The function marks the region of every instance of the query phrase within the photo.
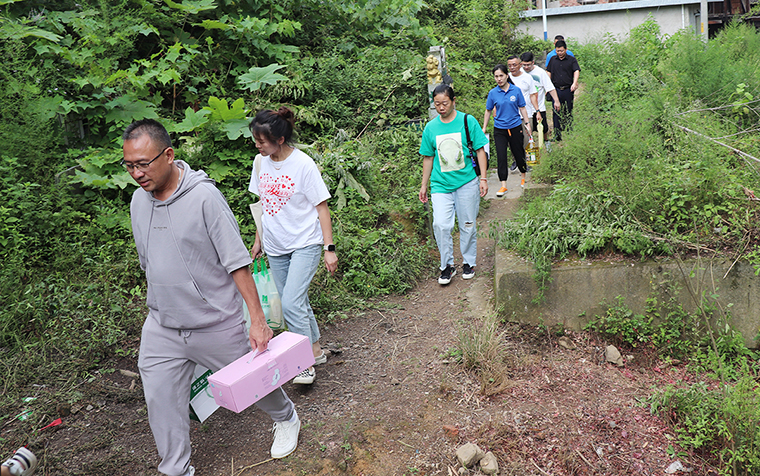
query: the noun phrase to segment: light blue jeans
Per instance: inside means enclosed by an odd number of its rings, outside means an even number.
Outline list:
[[[480,200],[479,179],[475,178],[455,191],[447,193],[431,193],[431,199],[433,210],[433,225],[435,237],[440,254],[440,270],[445,269],[447,265],[454,265],[452,232],[455,224],[455,213],[458,220],[460,235],[460,248],[464,262],[473,267],[476,265],[477,249],[477,233],[476,220],[479,210]]]
[[[284,319],[289,331],[308,337],[312,344],[318,341],[320,337],[319,328],[308,298],[308,289],[319,265],[323,249],[322,245],[317,244],[305,247],[284,255],[276,256],[268,255],[270,270],[281,299]]]

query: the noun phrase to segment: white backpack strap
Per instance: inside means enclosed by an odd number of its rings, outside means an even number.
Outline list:
[[[257,177],[258,177],[259,174],[261,169],[261,165],[263,158],[261,154],[257,154],[255,157],[254,162],[254,171]]]

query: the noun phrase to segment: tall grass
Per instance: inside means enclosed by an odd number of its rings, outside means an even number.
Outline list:
[[[514,248],[535,261],[539,270],[547,270],[551,261],[574,251],[582,255],[599,251],[614,251],[636,256],[665,253],[700,247],[714,251],[742,249],[760,239],[757,226],[758,210],[746,198],[744,189],[760,191],[760,176],[752,163],[728,149],[683,128],[717,139],[758,158],[760,150],[755,131],[760,127],[760,109],[747,98],[760,96],[760,47],[760,35],[751,27],[732,25],[706,46],[697,38],[682,32],[671,38],[662,38],[651,20],[633,30],[630,38],[620,42],[608,36],[600,44],[578,47],[582,71],[582,91],[577,95],[573,128],[533,172],[537,179],[560,185],[550,195],[536,197],[514,222],[501,224],[492,231],[502,246]],[[738,100],[746,103],[736,108]],[[697,73],[694,64],[702,65]]]

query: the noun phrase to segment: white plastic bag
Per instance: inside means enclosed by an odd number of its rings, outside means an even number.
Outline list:
[[[272,330],[279,330],[285,328],[280,297],[275,283],[271,276],[263,258],[259,258],[253,262],[253,276],[267,323]],[[250,312],[244,302],[244,317],[247,328],[251,327]]]
[[[219,406],[215,401],[211,393],[207,379],[214,372],[204,367],[196,364],[193,377],[193,382],[191,387],[190,404],[190,418],[203,423]]]

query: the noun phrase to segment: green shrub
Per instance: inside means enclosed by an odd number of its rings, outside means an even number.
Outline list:
[[[617,302],[613,304],[601,303],[608,308],[603,316],[595,316],[585,328],[612,340],[615,344],[633,348],[640,346],[656,351],[660,356],[670,359],[690,359],[708,345],[703,319],[700,312],[687,312],[679,300],[679,287],[666,275],[663,281],[653,283],[652,291],[646,302],[646,306],[642,314],[635,314],[625,303],[623,296],[617,296]],[[712,315],[712,308],[704,303],[702,311]]]
[[[757,385],[758,372],[750,368],[745,361],[741,368],[741,377],[734,383],[725,385],[700,382],[685,388],[670,386],[650,398],[651,411],[660,415],[675,428],[679,444],[683,447],[695,451],[721,470],[721,474],[737,476],[748,476],[760,473],[760,389]]]
[[[760,189],[760,179],[753,162],[705,137],[712,137],[757,158],[760,147],[751,134],[760,125],[758,108],[752,100],[760,94],[760,83],[753,72],[758,62],[755,44],[760,42],[760,35],[752,28],[734,25],[719,34],[707,47],[698,39],[683,32],[664,39],[652,19],[633,29],[629,38],[621,40],[606,35],[598,44],[577,47],[581,60],[583,89],[576,99],[573,127],[534,170],[534,178],[559,185],[548,197],[531,202],[515,221],[496,231],[501,246],[511,247],[535,262],[539,283],[547,283],[551,262],[575,251],[580,255],[612,250],[639,257],[698,248],[714,250],[746,249],[743,243],[757,241],[758,209],[746,200],[745,194]],[[710,68],[711,62],[721,62],[720,68]]]

